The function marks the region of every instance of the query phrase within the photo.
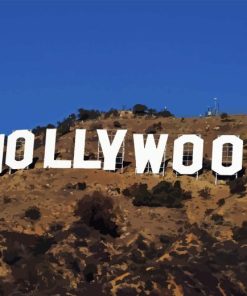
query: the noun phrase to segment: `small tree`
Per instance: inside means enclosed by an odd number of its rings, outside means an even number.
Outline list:
[[[224,112],[225,113],[221,113],[221,119],[223,119],[223,120],[228,118],[228,114]]]
[[[112,109],[114,108],[111,109],[104,114],[104,118],[115,117],[119,117],[119,111],[116,109]]]
[[[169,110],[165,109],[164,109],[160,111],[155,115],[162,117],[174,117],[174,116]]]
[[[135,106],[134,104],[133,110],[133,114],[138,115],[145,115],[148,109],[148,107],[144,105],[140,104],[136,104]]]
[[[69,132],[70,131],[70,127],[74,126],[75,124],[76,119],[76,115],[74,114],[72,114],[70,115],[62,121],[57,123],[57,130],[59,135],[61,136]]]
[[[55,125],[51,124],[46,125],[48,126],[39,126],[35,127],[32,131],[36,136],[38,136],[42,134],[45,134],[46,130],[46,129],[50,129],[55,128]]]
[[[33,207],[29,207],[25,212],[24,216],[29,219],[32,220],[39,220],[41,217],[41,213],[39,208],[35,206],[31,206]]]
[[[87,109],[80,108],[78,111],[78,119],[81,120],[85,121],[86,120],[90,120],[99,118],[99,117],[101,114],[99,110],[93,110],[95,109],[89,110],[85,110]]]
[[[104,195],[100,192],[95,191],[90,195],[85,195],[82,199],[78,201],[75,212],[74,211],[75,215],[80,217],[81,222],[82,222],[89,226],[95,228],[93,229],[99,230],[103,234],[108,234],[114,237],[119,236],[119,231],[117,223],[116,224],[117,218],[117,214],[113,199]]]
[[[156,115],[157,113],[156,109],[150,108],[147,110],[147,113],[150,115]]]

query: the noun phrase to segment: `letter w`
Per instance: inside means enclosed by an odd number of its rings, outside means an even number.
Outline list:
[[[147,135],[146,143],[144,146],[144,139],[143,134],[135,134],[133,135],[134,139],[134,144],[136,163],[136,173],[139,174],[143,173],[148,163],[149,162],[151,166],[153,174],[157,174],[159,173],[163,158],[165,153],[166,145],[168,137],[168,134],[161,134],[159,140],[157,147],[155,141],[155,140],[153,135],[151,134]]]

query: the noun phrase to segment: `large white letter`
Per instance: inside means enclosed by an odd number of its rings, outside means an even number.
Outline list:
[[[45,155],[44,153],[44,168],[71,168],[71,161],[69,160],[56,160],[54,159],[56,143],[56,134],[57,130],[55,129],[47,129],[46,132]]]
[[[7,146],[6,161],[6,165],[7,165],[12,169],[23,169],[27,167],[33,162],[33,158],[34,140],[35,138],[33,133],[27,130],[19,130],[12,133],[12,134],[8,136]],[[17,140],[21,138],[25,139],[25,145],[23,155],[23,159],[21,160],[16,160],[16,148]]]
[[[203,149],[204,141],[199,136],[195,135],[183,135],[175,140],[174,142],[173,161],[173,169],[180,174],[185,174],[192,175],[196,173],[200,170],[202,169],[203,163]],[[193,161],[192,165],[187,166],[183,164],[184,149],[184,145],[187,143],[192,143],[193,145]]]
[[[212,170],[218,174],[224,176],[231,176],[242,170],[243,156],[243,139],[242,141],[239,137],[232,135],[222,135],[213,141],[212,162]],[[232,162],[231,166],[226,167],[222,165],[223,155],[223,148],[224,144],[232,144],[233,148],[232,155]]]
[[[88,160],[86,161],[84,160],[85,146],[86,130],[84,129],[76,129],[75,140],[74,157],[73,166],[74,168],[93,169],[100,169],[101,167],[101,161],[95,160]]]
[[[3,160],[4,144],[5,136],[6,135],[2,134],[0,136],[0,173],[2,173],[2,167],[3,163],[2,165]]]
[[[163,157],[165,152],[167,140],[168,138],[168,134],[161,134],[159,140],[157,147],[155,141],[153,134],[148,134],[147,137],[145,146],[144,144],[144,139],[143,134],[135,134],[133,135],[134,139],[134,144],[136,163],[136,173],[140,174],[144,172],[148,162],[150,163],[152,170],[153,174],[157,174],[159,173]]]
[[[125,137],[127,130],[118,130],[115,135],[113,140],[111,144],[108,135],[107,130],[97,130],[98,135],[100,144],[101,146],[104,157],[104,170],[115,170],[116,168],[116,158]]]

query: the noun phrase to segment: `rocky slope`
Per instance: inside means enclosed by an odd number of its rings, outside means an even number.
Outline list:
[[[77,121],[70,131],[59,138],[57,147],[60,158],[71,159],[73,152],[74,128],[87,128],[87,154],[97,154],[97,140],[95,129],[99,125],[105,128],[114,129],[116,119],[122,128],[128,128],[124,173],[95,170],[77,170],[73,169],[59,170],[41,168],[43,156],[43,134],[37,137],[42,145],[35,150],[35,156],[38,160],[33,168],[8,174],[4,172],[0,178],[1,197],[0,202],[0,246],[1,250],[0,265],[0,295],[134,295],[247,295],[247,197],[245,191],[245,176],[240,178],[241,184],[235,182],[230,188],[227,180],[222,180],[215,186],[212,171],[205,169],[197,181],[194,176],[176,176],[168,166],[165,176],[143,175],[135,175],[132,136],[133,132],[144,132],[169,133],[167,158],[171,158],[173,141],[179,134],[193,133],[202,135],[205,141],[205,158],[210,161],[212,140],[222,134],[231,134],[240,135],[242,139],[247,139],[247,116],[232,116],[225,120],[217,117],[211,118],[192,118],[186,119],[145,117],[135,118],[127,117],[112,118],[81,122]],[[161,203],[158,207],[148,203],[151,199]],[[247,159],[244,155],[244,167]],[[146,187],[137,185],[146,183]],[[146,206],[140,205],[145,201]]]

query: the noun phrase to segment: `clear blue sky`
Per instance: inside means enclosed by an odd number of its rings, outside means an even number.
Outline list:
[[[167,107],[178,116],[189,116],[203,113],[214,97],[219,97],[223,111],[234,113],[246,113],[247,106],[247,1],[176,1],[117,1],[47,1],[22,1],[0,0],[0,97],[1,105],[0,132],[9,132],[14,129],[29,128],[39,125],[56,122],[81,107],[103,109],[129,107],[136,103],[143,103],[155,108]]]

